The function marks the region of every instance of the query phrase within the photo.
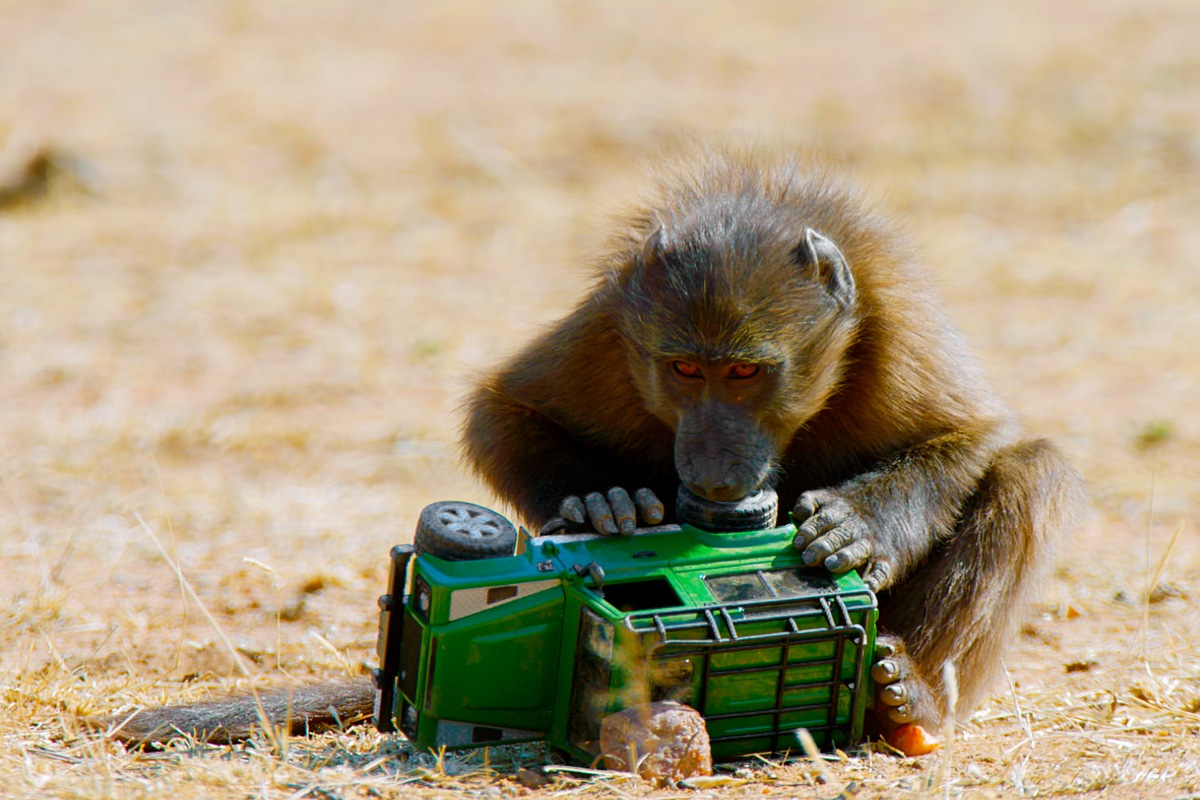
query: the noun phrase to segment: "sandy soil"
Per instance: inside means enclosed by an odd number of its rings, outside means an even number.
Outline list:
[[[1092,482],[1095,512],[1075,538],[1007,665],[1009,677],[943,755],[914,762],[874,752],[827,765],[824,784],[804,764],[752,763],[719,795],[832,797],[853,781],[860,797],[1068,795],[1143,798],[1200,796],[1200,536],[1200,356],[1200,5],[1184,0],[1035,3],[767,2],[372,3],[0,0],[0,436],[0,797],[390,797],[450,794],[678,795],[629,780],[567,778],[533,791],[510,779],[516,764],[540,764],[537,752],[509,754],[489,773],[480,758],[435,762],[362,730],[272,749],[135,753],[79,735],[78,715],[224,694],[233,687],[356,671],[373,660],[374,598],[383,588],[388,547],[409,538],[420,507],[438,498],[489,499],[456,460],[456,402],[473,377],[569,307],[590,278],[589,259],[612,211],[636,194],[657,153],[685,136],[817,149],[836,159],[909,229],[994,382],[1034,430],[1060,441]],[[183,589],[174,562],[253,675],[241,677],[215,628]]]

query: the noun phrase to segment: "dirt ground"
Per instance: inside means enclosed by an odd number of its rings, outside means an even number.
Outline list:
[[[0,797],[353,798],[457,795],[806,797],[1048,796],[1180,798],[1200,796],[1200,538],[1195,534],[1200,480],[1200,5],[1189,0],[1060,2],[627,2],[430,3],[114,0],[0,0],[0,738]],[[823,768],[778,759],[735,765],[726,787],[664,790],[623,777],[563,775],[539,790],[515,782],[515,769],[545,763],[537,748],[436,760],[365,729],[266,746],[136,753],[80,732],[79,715],[222,695],[237,687],[354,672],[374,662],[375,597],[383,590],[389,546],[409,539],[419,509],[436,499],[490,500],[456,460],[456,402],[473,377],[568,308],[590,279],[589,261],[611,212],[637,193],[662,148],[687,137],[816,149],[835,159],[908,228],[999,391],[1035,431],[1056,438],[1091,481],[1095,511],[1070,546],[1007,664],[1008,678],[941,754],[916,761],[860,750]],[[240,674],[222,637],[239,653],[251,676]]]

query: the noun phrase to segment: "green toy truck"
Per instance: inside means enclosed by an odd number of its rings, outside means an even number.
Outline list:
[[[570,535],[532,536],[486,508],[459,502],[434,503],[423,511],[414,544],[393,547],[389,592],[380,598],[376,724],[382,733],[399,729],[420,749],[461,748],[541,740],[586,764],[598,756],[600,723],[607,715],[640,703],[666,699],[688,704],[705,718],[715,760],[798,748],[797,730],[804,727],[824,749],[847,746],[861,738],[864,716],[873,696],[870,674],[877,619],[876,598],[854,571],[835,577],[822,568],[805,567],[792,544],[795,525],[774,526],[777,502],[769,490],[740,503],[712,503],[682,490],[678,508],[681,524],[644,528],[629,536]]]

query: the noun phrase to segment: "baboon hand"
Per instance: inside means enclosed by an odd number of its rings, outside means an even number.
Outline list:
[[[832,490],[816,490],[804,493],[797,502],[793,512],[798,528],[793,545],[802,552],[802,560],[809,565],[822,564],[833,573],[842,573],[855,568],[866,567],[863,576],[864,583],[874,591],[888,585],[891,572],[891,561],[879,549],[868,525],[847,498]]]
[[[578,524],[588,524],[597,532],[607,535],[627,535],[634,532],[639,519],[647,525],[657,525],[663,521],[665,514],[665,506],[649,488],[642,488],[635,491],[632,498],[624,488],[614,486],[605,494],[594,492],[584,497],[569,496],[560,503],[559,516],[568,522]]]

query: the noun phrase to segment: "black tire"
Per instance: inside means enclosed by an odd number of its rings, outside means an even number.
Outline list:
[[[508,556],[514,553],[517,540],[517,531],[509,521],[494,511],[474,504],[457,501],[441,501],[426,506],[420,514],[413,543],[416,553],[431,555],[449,561],[463,561]]]
[[[775,526],[778,512],[778,497],[773,489],[761,489],[738,501],[726,502],[708,500],[695,494],[685,486],[681,486],[677,496],[676,512],[678,521],[711,532],[739,532],[764,530]]]

